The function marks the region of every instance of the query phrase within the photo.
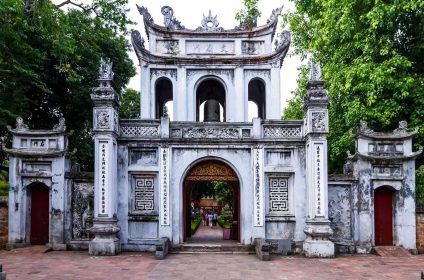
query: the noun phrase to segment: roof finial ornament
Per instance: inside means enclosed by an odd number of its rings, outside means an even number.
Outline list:
[[[113,64],[108,57],[106,60],[103,60],[103,58],[101,58],[99,72],[99,80],[104,80],[109,81],[113,80],[114,74],[112,70],[112,66]]]
[[[54,125],[53,130],[56,131],[66,131],[65,118],[61,117],[59,120],[58,124]]]
[[[399,122],[399,127],[393,131],[394,134],[399,135],[405,134],[407,133],[408,125],[407,121],[403,120]]]
[[[206,17],[205,14],[203,14],[203,18],[201,22],[201,26],[196,29],[196,31],[217,31],[221,32],[225,30],[221,27],[219,27],[219,23],[217,19],[217,15],[213,16],[212,17],[211,10],[209,10],[209,13]]]
[[[22,131],[27,130],[28,130],[28,125],[25,124],[23,118],[19,116],[16,119],[16,130]]]
[[[169,29],[180,30],[185,29],[185,27],[181,25],[181,22],[176,19],[173,15],[174,15],[174,13],[173,9],[169,6],[164,6],[161,8],[161,12],[164,16],[164,23],[165,27]]]
[[[369,127],[367,122],[362,120],[363,121],[360,121],[359,133],[360,132],[364,134],[372,134],[376,133],[370,128]]]
[[[93,88],[93,92],[92,99],[108,97],[106,98],[110,99],[108,98],[113,98],[116,94],[111,84],[112,80],[113,80],[114,74],[112,70],[112,63],[110,59],[109,58],[105,59],[101,58],[100,63],[99,72],[99,76],[98,80],[99,82],[99,86],[95,88]]]
[[[314,56],[313,55],[310,57],[309,66],[309,82],[322,82],[322,75],[320,63],[316,60]]]

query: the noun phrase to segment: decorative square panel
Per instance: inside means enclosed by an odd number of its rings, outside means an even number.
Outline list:
[[[289,197],[288,182],[288,178],[270,177],[269,180],[269,212],[285,212],[289,211]]]
[[[135,178],[134,183],[135,184],[134,189],[134,202],[133,206],[135,211],[154,211],[154,176],[140,176]]]

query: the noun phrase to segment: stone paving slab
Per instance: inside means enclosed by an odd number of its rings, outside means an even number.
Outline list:
[[[55,280],[82,279],[179,279],[183,280],[190,279],[277,279],[281,280],[286,279],[410,279],[419,280],[421,273],[424,269],[424,255],[397,258],[393,257],[383,257],[372,255],[357,255],[346,257],[339,257],[332,259],[308,259],[298,256],[273,256],[271,262],[261,262],[253,255],[213,254],[184,254],[170,255],[164,260],[155,260],[153,254],[147,253],[133,253],[125,252],[120,255],[111,257],[96,257],[90,256],[85,252],[69,252],[57,251],[45,252],[45,247],[35,246],[8,251],[0,251],[0,260],[7,275],[7,280],[22,279],[38,280],[43,279]]]

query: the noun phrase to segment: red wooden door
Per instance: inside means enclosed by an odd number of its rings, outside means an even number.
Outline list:
[[[49,190],[46,186],[41,184],[36,184],[31,189],[31,228],[30,241],[32,245],[44,245],[49,242]]]
[[[384,187],[380,187],[374,191],[374,203],[375,237],[375,246],[393,246],[393,211],[392,207],[393,203],[393,192],[391,189]]]

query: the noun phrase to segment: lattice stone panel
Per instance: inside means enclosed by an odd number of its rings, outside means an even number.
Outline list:
[[[272,212],[285,212],[289,211],[288,185],[288,178],[281,178],[275,177],[273,178],[269,178],[269,211]]]
[[[134,210],[139,211],[150,211],[154,210],[154,178],[152,177],[138,177],[135,179],[134,200]]]
[[[267,126],[265,127],[264,128],[264,137],[267,138],[293,138],[302,137],[302,131],[300,126],[298,127],[292,127],[272,126]]]
[[[145,137],[155,137],[159,136],[159,134],[158,127],[154,127],[134,126],[122,126],[121,129],[121,136],[132,137],[140,136]]]

